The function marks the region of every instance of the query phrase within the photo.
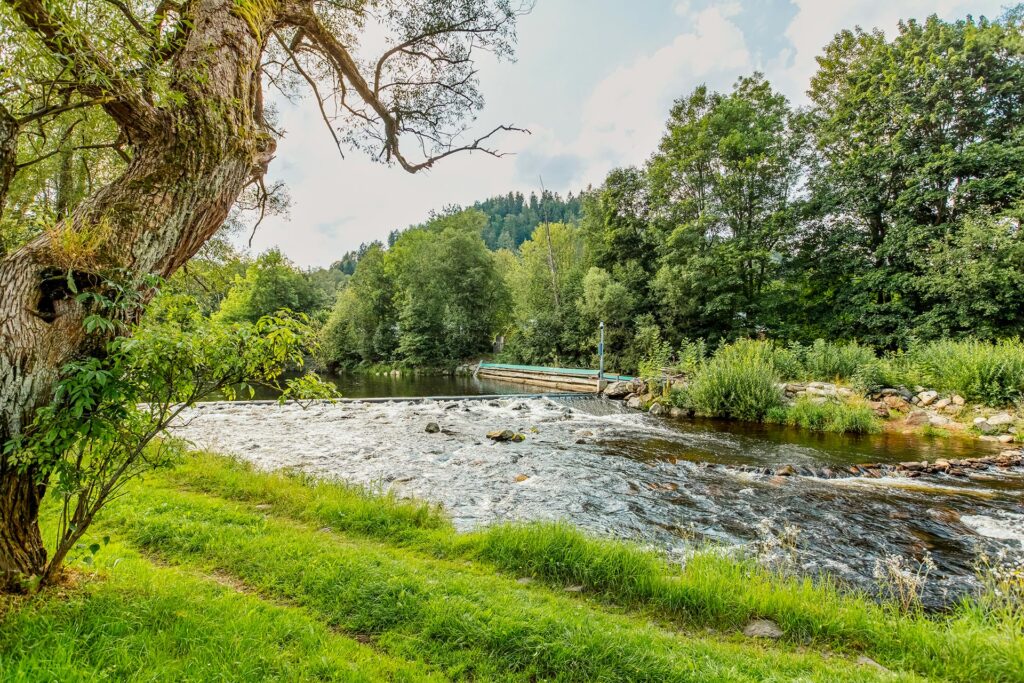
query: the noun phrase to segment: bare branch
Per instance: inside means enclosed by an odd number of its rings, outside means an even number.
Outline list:
[[[289,47],[276,30],[274,33],[275,37],[281,46],[283,50],[287,53],[296,69],[310,87],[316,100],[323,121],[331,134],[340,155],[344,158],[341,142],[334,128],[324,107],[324,100],[321,96],[315,80],[303,68],[293,51],[294,47]],[[292,42],[292,46],[297,46],[303,35],[301,29],[296,35]]]
[[[310,7],[304,7],[296,14],[289,17],[290,21],[305,33],[305,37],[331,64],[338,73],[339,77],[346,80],[371,110],[378,116],[384,132],[379,138],[383,143],[382,156],[386,159],[395,159],[406,171],[413,173],[429,168],[438,161],[455,153],[467,151],[480,151],[496,157],[504,156],[500,152],[483,146],[484,142],[501,131],[529,132],[524,129],[507,125],[497,126],[488,133],[465,145],[448,144],[441,152],[427,157],[424,161],[416,163],[405,158],[400,147],[400,136],[405,131],[421,136],[422,132],[404,126],[403,120],[410,115],[417,114],[425,121],[430,121],[432,115],[431,108],[443,109],[445,103],[439,102],[432,103],[425,109],[390,109],[379,97],[379,83],[376,88],[369,85],[360,72],[356,63],[346,48],[321,21]],[[466,32],[464,21],[453,27],[454,32]],[[440,119],[427,124],[437,130]],[[421,42],[426,38],[418,36],[417,41]],[[434,31],[430,35],[442,33]],[[355,112],[346,106],[349,111]]]

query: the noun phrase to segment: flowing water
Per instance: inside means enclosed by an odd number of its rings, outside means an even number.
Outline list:
[[[927,439],[891,434],[863,437],[810,434],[802,431],[736,423],[656,418],[597,397],[529,398],[510,396],[497,399],[335,403],[307,407],[246,402],[201,404],[185,416],[176,433],[207,449],[234,454],[267,469],[291,467],[442,503],[458,528],[467,529],[502,521],[567,520],[594,533],[633,539],[682,557],[696,543],[709,541],[738,549],[755,544],[767,523],[777,530],[789,525],[799,528],[797,567],[810,574],[828,572],[869,590],[876,560],[890,555],[921,559],[928,552],[938,566],[927,586],[927,602],[937,605],[971,588],[976,548],[1004,547],[1013,555],[1024,555],[1024,477],[1019,472],[989,473],[966,482],[948,477],[826,480],[806,477],[770,477],[736,471],[727,465],[892,462],[978,456],[994,452],[989,444],[950,439]],[[493,443],[485,433],[508,428],[527,435],[523,443]],[[479,393],[499,393],[500,386],[462,383],[451,389],[475,386]],[[438,422],[441,433],[425,433],[428,422]],[[430,394],[445,393],[436,383]]]

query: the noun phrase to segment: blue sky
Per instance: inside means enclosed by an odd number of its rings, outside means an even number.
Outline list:
[[[372,162],[354,150],[340,159],[311,99],[277,102],[285,134],[268,176],[287,183],[292,199],[291,215],[267,218],[253,240],[254,252],[277,246],[300,266],[326,266],[363,242],[385,238],[389,231],[422,221],[431,210],[453,204],[470,205],[473,201],[513,190],[538,190],[541,175],[547,188],[563,192],[600,184],[610,168],[643,162],[658,143],[671,102],[703,82],[718,90],[728,89],[737,77],[760,69],[793,103],[802,104],[816,55],[838,30],[858,25],[893,33],[900,18],[923,18],[933,12],[948,20],[972,14],[998,17],[1005,2],[943,0],[537,0],[533,11],[519,20],[516,62],[482,61],[480,79],[488,103],[477,119],[478,129],[488,130],[498,123],[513,123],[531,130],[531,135],[507,135],[499,146],[515,154],[497,159],[474,153],[448,159],[426,173],[413,175]]]

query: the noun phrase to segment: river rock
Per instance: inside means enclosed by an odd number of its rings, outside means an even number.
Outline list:
[[[867,404],[870,409],[878,416],[882,418],[888,418],[889,410],[885,403],[881,401],[869,401]]]
[[[635,409],[640,409],[642,406],[642,398],[638,395],[634,394],[626,400],[627,407]]]
[[[625,398],[630,393],[632,393],[627,382],[623,381],[614,381],[606,386],[603,393],[607,398],[619,400]]]
[[[952,403],[951,399],[947,398],[943,398],[936,401],[933,405],[933,409],[937,410],[941,410],[946,407]]]
[[[909,426],[920,426],[929,423],[929,415],[926,411],[920,410],[913,410],[905,419],[905,424]]]
[[[517,435],[514,431],[507,429],[503,430],[498,430],[487,433],[487,438],[497,442],[504,442],[513,441]]]
[[[934,391],[923,391],[917,395],[919,405],[923,407],[927,407],[936,401],[938,397],[938,392]]]
[[[903,397],[896,395],[886,395],[883,399],[883,401],[888,408],[895,411],[905,413],[910,411],[910,405]]]
[[[647,386],[643,379],[638,378],[634,378],[627,383],[630,393],[641,395],[647,392]]]
[[[796,474],[796,471],[794,467],[790,465],[784,465],[775,470],[776,476],[792,476]]]
[[[933,426],[938,427],[943,427],[948,425],[950,421],[948,418],[938,415],[934,415],[929,418],[928,423]]]
[[[780,627],[775,622],[764,619],[758,619],[750,622],[743,628],[743,634],[748,637],[757,638],[778,639],[783,637],[784,633]]]
[[[1011,434],[1003,434],[998,437],[998,442],[1006,444],[1014,442],[1015,436]]]
[[[656,402],[651,405],[649,412],[653,416],[659,416],[663,415],[668,411],[665,405],[661,403]]]
[[[984,435],[990,435],[994,434],[1000,430],[998,426],[993,426],[985,417],[979,417],[974,419],[973,423],[975,428]]]
[[[965,399],[961,396],[957,394],[953,394],[950,398],[953,404],[959,406],[965,405]]]
[[[425,432],[433,434],[433,433],[437,433],[441,431],[438,423],[434,422],[429,422],[425,428]]]
[[[1005,427],[1011,425],[1015,422],[1014,417],[1005,412],[1002,412],[987,418],[987,423],[994,427]]]

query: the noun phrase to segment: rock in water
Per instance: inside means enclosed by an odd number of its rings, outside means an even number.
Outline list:
[[[747,624],[743,630],[743,634],[748,637],[759,638],[777,639],[781,638],[784,634],[780,627],[775,623],[769,620],[762,619],[754,620]]]
[[[623,381],[615,381],[606,386],[603,393],[607,398],[614,399],[623,399],[631,392],[628,383]]]
[[[664,414],[667,412],[667,408],[662,404],[657,402],[652,404],[649,411],[651,415],[655,416],[659,416]]]
[[[441,431],[437,422],[431,422],[426,425],[425,430],[428,433],[437,433]]]
[[[517,435],[514,431],[507,429],[503,430],[498,430],[490,432],[485,436],[490,439],[497,442],[506,442],[515,440]]]

